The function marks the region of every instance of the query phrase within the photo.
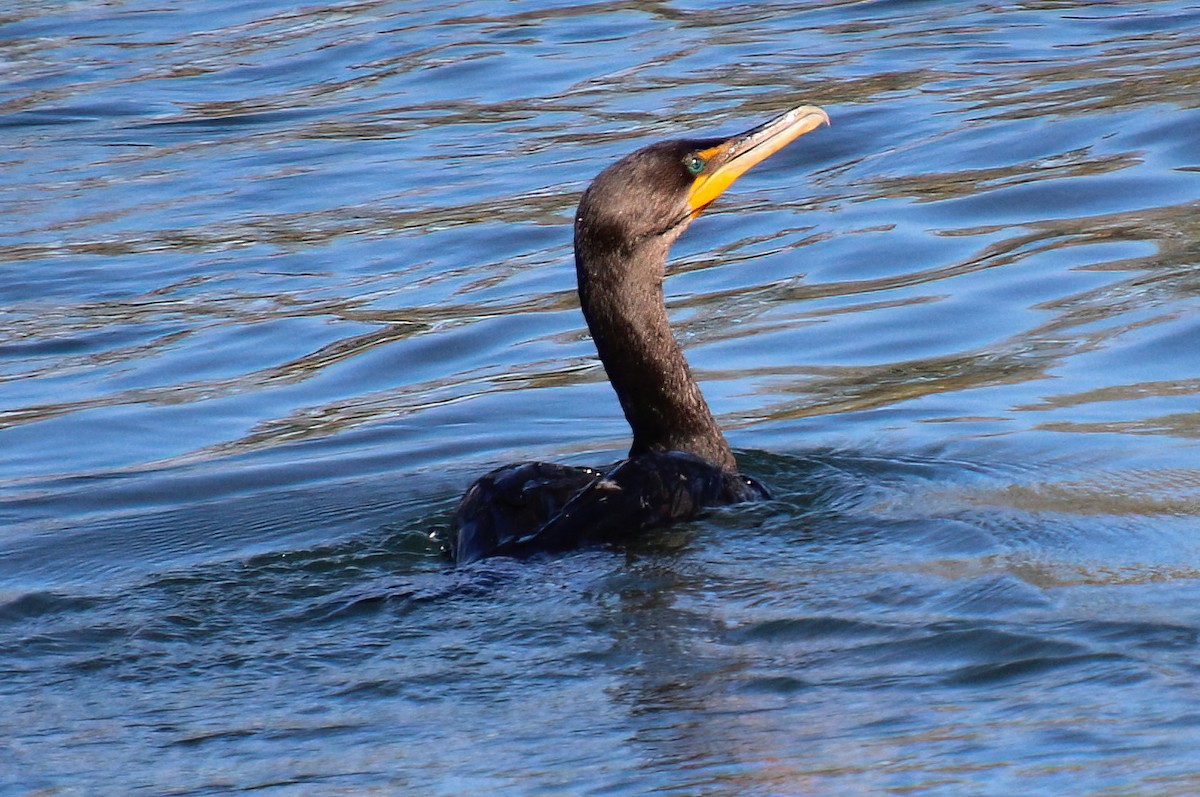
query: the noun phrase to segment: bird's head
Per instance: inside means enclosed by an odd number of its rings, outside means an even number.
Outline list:
[[[575,220],[576,249],[602,246],[619,251],[654,243],[669,246],[694,219],[744,173],[803,134],[829,122],[826,112],[814,106],[800,106],[746,132],[727,138],[670,140],[653,144],[625,156],[602,171],[583,194]]]

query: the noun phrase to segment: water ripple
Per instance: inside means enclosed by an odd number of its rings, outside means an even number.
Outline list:
[[[25,4],[0,13],[0,620],[9,761],[0,790],[166,792],[761,794],[1195,791],[1197,485],[1197,362],[1200,10],[1181,0],[1001,4],[888,2],[491,3],[148,4]],[[764,163],[700,219],[676,247],[665,288],[676,332],[748,471],[770,483],[777,500],[720,512],[622,548],[449,570],[439,550],[456,497],[470,478],[500,460],[539,457],[598,464],[620,456],[629,435],[578,314],[570,256],[572,211],[587,180],[619,155],[661,137],[736,130],[800,102],[827,106],[834,123]]]

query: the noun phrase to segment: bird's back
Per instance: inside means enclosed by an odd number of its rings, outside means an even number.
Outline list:
[[[763,499],[769,495],[759,482],[715,466],[701,458],[682,452],[653,452],[625,459],[605,471],[534,462],[508,466],[487,474],[469,488],[456,514],[452,553],[459,564],[494,555],[524,556],[543,551],[567,550],[590,542],[612,542],[627,540],[646,528],[693,517],[706,507]]]

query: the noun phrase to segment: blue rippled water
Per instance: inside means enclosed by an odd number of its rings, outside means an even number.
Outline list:
[[[680,794],[1190,794],[1199,791],[1200,562],[1200,4],[1179,0],[1107,2],[518,3],[477,1],[293,4],[23,2],[0,12],[0,730],[0,792],[16,794]],[[619,457],[629,434],[587,335],[574,293],[570,225],[579,192],[600,169],[633,148],[667,136],[734,132],[801,102],[823,105],[834,120],[745,176],[677,244],[666,290],[676,332],[746,471],[771,484],[776,501],[721,511],[622,548],[449,568],[437,539],[466,483],[495,464],[524,457],[597,464]]]

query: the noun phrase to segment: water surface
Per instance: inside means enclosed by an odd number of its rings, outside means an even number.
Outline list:
[[[1180,0],[1109,2],[512,3],[453,0],[340,4],[25,3],[0,15],[0,727],[6,743],[0,790],[17,794],[738,794],[1186,794],[1200,790],[1200,666],[1200,345],[1200,6]],[[833,120],[740,180],[677,245],[666,290],[677,333],[746,470],[773,486],[776,501],[722,511],[623,548],[449,569],[436,541],[466,483],[495,464],[528,457],[597,464],[619,457],[629,434],[587,337],[574,294],[569,221],[586,181],[620,154],[669,135],[732,133],[802,102],[825,106]]]

